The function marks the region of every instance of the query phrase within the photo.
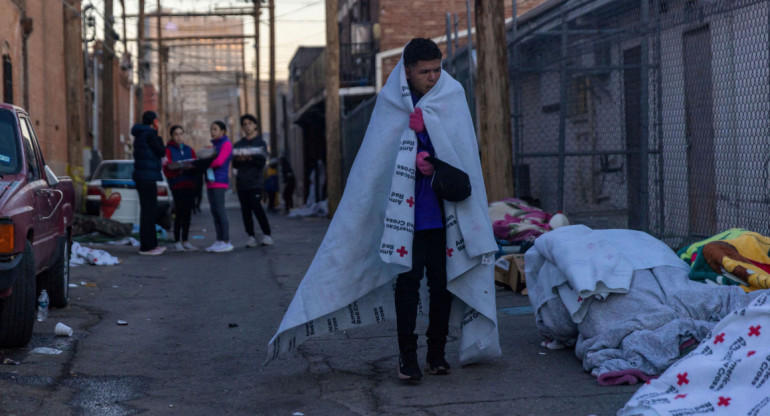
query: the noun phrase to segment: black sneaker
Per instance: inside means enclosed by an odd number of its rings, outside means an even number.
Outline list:
[[[417,360],[416,352],[415,352],[400,354],[399,357],[399,363],[398,374],[400,380],[407,381],[417,381],[421,380],[422,376]]]
[[[444,375],[451,374],[451,370],[450,366],[443,356],[439,358],[435,358],[428,360],[426,364],[425,371],[432,375]]]

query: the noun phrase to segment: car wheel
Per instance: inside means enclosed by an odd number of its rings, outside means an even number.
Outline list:
[[[12,295],[0,301],[0,348],[9,348],[24,347],[29,343],[32,333],[35,319],[36,305],[36,288],[35,265],[31,245],[27,240],[21,263],[21,271],[14,285]]]
[[[64,308],[68,303],[70,268],[69,262],[71,245],[70,238],[70,231],[68,230],[65,236],[59,240],[57,245],[58,255],[58,261],[47,271],[43,275],[39,286],[46,289],[50,298],[50,305],[57,308]]]

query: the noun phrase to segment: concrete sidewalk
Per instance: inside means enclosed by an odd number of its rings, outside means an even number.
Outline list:
[[[418,385],[403,384],[396,377],[397,351],[395,321],[355,330],[311,338],[300,346],[299,353],[279,358],[259,370],[258,388],[264,414],[344,415],[377,415],[384,414],[436,415],[614,415],[640,386],[601,387],[591,375],[585,372],[573,349],[551,350],[540,347],[541,338],[535,327],[534,317],[527,297],[498,286],[496,296],[502,357],[490,362],[462,367],[458,364],[458,328],[451,328],[446,357],[453,367],[453,374],[446,376],[425,376]],[[272,316],[257,351],[265,355],[267,341],[272,337],[328,226],[330,220],[318,218],[297,219],[271,213],[270,219],[276,244],[268,249],[275,260],[271,284],[266,285],[266,290],[276,290],[274,300],[265,306],[265,318]],[[419,358],[423,364],[426,350],[424,337],[420,336]],[[418,334],[424,334],[427,323],[418,319]]]

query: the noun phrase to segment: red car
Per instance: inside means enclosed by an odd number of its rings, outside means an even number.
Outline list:
[[[19,107],[0,103],[0,348],[24,347],[30,340],[36,316],[36,299],[41,289],[46,289],[50,297],[50,304],[55,307],[65,307],[68,302],[69,276],[69,260],[73,220],[74,196],[73,183],[69,177],[57,177],[45,162],[28,113]]]

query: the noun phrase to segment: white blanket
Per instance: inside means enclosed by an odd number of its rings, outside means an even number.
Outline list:
[[[408,127],[409,114],[414,111],[402,60],[391,74],[379,95],[362,145],[354,163],[338,210],[317,253],[300,285],[275,335],[268,344],[268,360],[295,348],[308,337],[373,323],[396,320],[393,294],[396,276],[410,269],[414,219],[416,136]],[[444,202],[447,242],[447,287],[455,296],[450,322],[461,326],[460,361],[465,364],[500,355],[497,327],[492,257],[497,249],[487,211],[487,201],[473,125],[462,86],[443,70],[437,84],[418,102],[437,157],[468,173],[471,179],[472,195],[460,203]],[[428,302],[422,301],[420,310],[427,315]]]
[[[580,323],[586,313],[586,304],[582,301],[593,296],[604,299],[611,293],[628,293],[634,271],[662,266],[671,266],[689,270],[688,266],[664,243],[641,231],[627,230],[593,230],[583,225],[573,225],[560,228],[547,233],[535,240],[535,244],[525,255],[525,268],[529,298],[536,312],[544,304],[551,299],[560,297],[575,323]]]
[[[766,291],[745,308],[737,310],[722,319],[713,329],[710,336],[696,349],[670,367],[662,376],[643,385],[617,414],[621,416],[645,416],[706,414],[731,416],[736,415],[749,415],[754,416],[770,414],[770,302]]]

